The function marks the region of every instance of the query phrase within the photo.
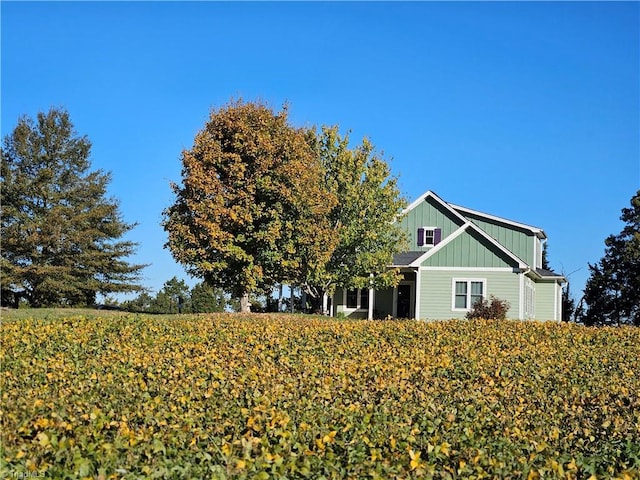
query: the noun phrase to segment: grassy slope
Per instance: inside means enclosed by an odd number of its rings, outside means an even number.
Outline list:
[[[129,315],[118,312],[82,312],[75,311],[3,315],[1,356],[3,432],[0,471],[3,477],[35,468],[53,478],[137,478],[155,475],[167,478],[363,478],[401,478],[427,476],[438,478],[575,478],[602,477],[637,478],[640,474],[640,379],[636,369],[640,351],[640,329],[589,329],[574,325],[531,322],[389,322],[339,321],[322,318],[260,315],[159,316]]]

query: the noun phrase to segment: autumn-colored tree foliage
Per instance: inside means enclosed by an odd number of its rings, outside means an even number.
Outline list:
[[[32,306],[75,305],[94,304],[97,294],[138,291],[142,288],[137,283],[143,265],[130,265],[125,259],[135,251],[136,243],[121,240],[122,236],[136,225],[124,223],[120,215],[118,202],[106,196],[110,175],[99,170],[91,171],[89,159],[91,144],[86,136],[78,136],[66,110],[52,109],[46,113],[39,113],[35,121],[27,117],[21,118],[12,133],[5,137],[1,152],[1,185],[2,289],[3,303],[10,301],[16,307],[18,298],[25,298]]]
[[[263,103],[245,103],[241,99],[212,112],[204,128],[196,135],[193,147],[182,154],[182,185],[173,184],[176,202],[164,211],[163,225],[169,236],[167,245],[176,260],[195,276],[205,279],[210,285],[222,287],[241,299],[241,311],[249,311],[249,294],[270,288],[277,283],[303,284],[322,270],[336,242],[327,214],[336,202],[335,197],[324,189],[322,183],[322,167],[303,130],[291,127],[286,107],[276,113]]]
[[[366,138],[355,148],[350,147],[349,135],[341,136],[337,127],[325,127],[318,133],[314,133],[315,147],[324,171],[324,184],[327,191],[339,201],[329,213],[330,224],[338,236],[338,243],[320,276],[315,278],[315,283],[305,285],[307,292],[317,298],[325,292],[333,292],[336,287],[355,288],[383,288],[396,285],[399,280],[397,272],[390,268],[394,253],[406,250],[404,235],[397,222],[406,203],[399,190],[396,178],[392,176],[388,164]]]

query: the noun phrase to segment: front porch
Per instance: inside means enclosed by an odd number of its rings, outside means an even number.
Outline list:
[[[381,290],[367,289],[338,289],[334,295],[332,312],[333,316],[357,319],[411,318],[416,318],[416,270],[408,270],[401,271],[403,278],[396,287]]]

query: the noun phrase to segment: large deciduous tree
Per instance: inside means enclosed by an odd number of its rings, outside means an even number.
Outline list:
[[[629,324],[640,326],[640,190],[631,198],[631,207],[622,209],[621,220],[627,224],[618,235],[611,235],[605,240],[606,248],[604,257],[596,265],[589,265],[591,274],[586,283],[583,300],[587,308],[586,312],[582,316],[582,320],[586,325],[609,324]]]
[[[21,118],[12,133],[5,137],[1,152],[1,188],[2,284],[3,302],[25,298],[32,306],[83,305],[95,303],[97,294],[138,291],[142,288],[137,284],[143,265],[132,265],[124,259],[133,253],[137,244],[119,239],[135,226],[122,221],[117,201],[106,196],[110,175],[99,170],[91,171],[89,159],[91,144],[87,137],[77,135],[66,111],[54,108],[47,113],[39,113],[36,120],[26,117]]]
[[[322,182],[322,167],[303,130],[294,128],[289,124],[287,109],[276,113],[263,103],[246,103],[240,100],[213,111],[206,125],[196,136],[192,148],[182,152],[182,185],[173,184],[176,201],[164,213],[163,225],[168,234],[167,246],[175,257],[192,275],[205,279],[209,285],[222,287],[241,299],[241,311],[249,311],[249,295],[270,288],[277,283],[301,284],[314,277],[323,267],[334,248],[336,237],[330,227],[328,214],[336,203],[335,196],[324,189]]]
[[[332,293],[337,288],[383,288],[396,285],[399,280],[397,271],[389,268],[394,254],[406,250],[406,238],[397,223],[407,202],[400,194],[396,177],[392,177],[389,165],[366,138],[355,148],[349,147],[349,135],[341,136],[336,126],[324,128],[314,135],[315,148],[324,170],[324,184],[328,192],[337,197],[338,202],[329,213],[330,224],[338,236],[338,242],[323,270],[310,282],[304,285],[305,290],[318,301],[324,292]]]

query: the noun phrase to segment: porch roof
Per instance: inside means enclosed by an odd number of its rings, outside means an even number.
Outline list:
[[[424,251],[410,251],[394,254],[393,258],[393,262],[392,267],[406,267],[411,266],[412,263],[425,253]]]
[[[536,268],[533,272],[540,278],[545,280],[552,279],[558,281],[562,283],[566,283],[567,281],[566,277],[551,270],[540,268]]]

